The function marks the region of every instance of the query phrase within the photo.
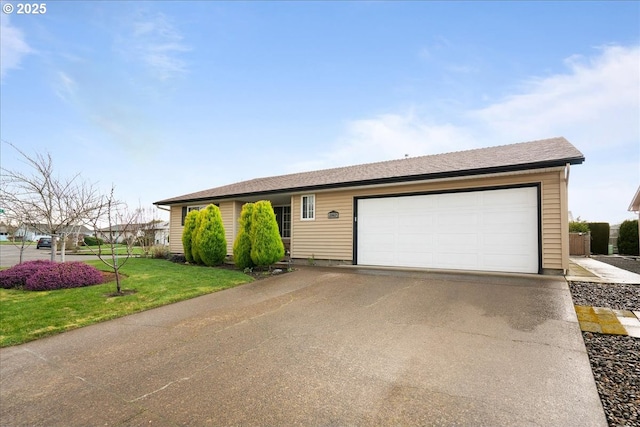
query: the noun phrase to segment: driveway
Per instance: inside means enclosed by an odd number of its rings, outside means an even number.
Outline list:
[[[294,272],[15,347],[0,349],[0,418],[2,425],[90,426],[105,425],[147,426],[264,425],[378,425],[607,426],[565,280],[561,278],[375,271],[352,269],[302,268]]]

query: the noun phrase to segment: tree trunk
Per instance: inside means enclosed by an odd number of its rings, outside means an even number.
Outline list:
[[[61,262],[65,262],[65,255],[66,245],[67,235],[65,234],[62,235],[61,252]]]
[[[56,260],[56,254],[57,240],[57,236],[54,234],[52,234],[51,239],[51,249],[50,260],[53,262],[57,261]]]

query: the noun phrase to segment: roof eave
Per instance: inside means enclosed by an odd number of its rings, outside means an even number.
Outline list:
[[[629,206],[628,211],[633,212],[640,212],[640,186],[639,186]]]
[[[474,176],[488,174],[511,172],[534,169],[541,169],[560,166],[582,164],[585,160],[584,156],[578,156],[569,158],[522,164],[493,167],[434,173],[363,180],[295,187],[285,188],[255,192],[240,193],[209,197],[203,197],[177,200],[171,199],[155,202],[153,204],[158,206],[163,205],[168,206],[172,205],[207,201],[211,200],[234,199],[259,195],[270,195],[282,193],[290,193],[304,191],[311,191],[383,184],[391,184],[416,181],[423,181],[435,179],[452,178],[463,176]]]

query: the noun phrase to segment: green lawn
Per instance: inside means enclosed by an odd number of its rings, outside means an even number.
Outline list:
[[[252,281],[251,277],[237,271],[215,268],[177,264],[164,260],[144,258],[132,258],[120,269],[127,277],[121,281],[123,291],[133,290],[137,292],[124,296],[107,296],[116,291],[115,282],[80,288],[41,292],[34,292],[0,289],[0,347],[15,345],[84,326],[225,289]],[[104,271],[105,266],[99,261],[90,261],[89,263]]]

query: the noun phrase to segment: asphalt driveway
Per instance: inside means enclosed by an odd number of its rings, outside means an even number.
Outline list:
[[[1,425],[88,426],[325,425],[376,425],[607,426],[565,280],[561,278],[404,273],[341,269],[303,268],[295,272],[22,345],[0,350],[0,421]]]

